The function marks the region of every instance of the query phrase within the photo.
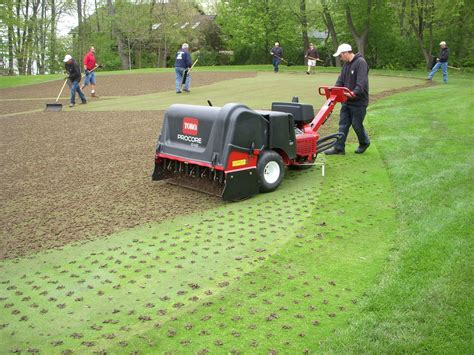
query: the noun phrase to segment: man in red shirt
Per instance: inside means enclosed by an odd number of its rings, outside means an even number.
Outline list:
[[[81,89],[83,90],[86,86],[90,84],[91,86],[91,96],[97,98],[98,98],[95,91],[96,82],[95,71],[91,71],[96,68],[96,63],[94,53],[95,53],[95,49],[94,47],[90,47],[89,52],[85,55],[83,63],[84,63],[84,70],[86,75],[85,79],[84,84]]]

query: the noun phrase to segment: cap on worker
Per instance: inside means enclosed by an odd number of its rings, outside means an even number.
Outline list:
[[[187,43],[183,43],[182,46],[183,49],[185,49],[189,48],[189,45]]]
[[[65,63],[72,59],[72,56],[68,54],[64,57],[64,60],[63,60]]]
[[[344,43],[338,47],[337,52],[332,56],[337,57],[342,53],[345,52],[352,52],[352,48],[351,45]]]
[[[444,41],[442,41],[438,44],[441,45],[445,45],[446,47],[446,42]]]

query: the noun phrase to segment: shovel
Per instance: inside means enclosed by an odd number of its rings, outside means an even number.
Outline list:
[[[63,104],[58,103],[58,101],[63,91],[68,80],[68,78],[67,77],[64,81],[64,82],[58,96],[57,97],[55,103],[47,104],[46,105],[45,111],[55,111],[53,112],[62,111]]]
[[[184,84],[185,84],[189,71],[190,73],[192,69],[199,59],[198,57],[192,65],[191,68],[187,69],[184,71],[181,83],[180,90],[182,90]]]

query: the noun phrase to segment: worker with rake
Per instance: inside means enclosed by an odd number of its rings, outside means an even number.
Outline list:
[[[308,67],[306,73],[308,75],[312,73],[315,74],[315,69],[317,60],[319,59],[319,55],[316,49],[313,44],[314,43],[310,43],[309,46],[308,50],[306,51],[305,58],[307,59],[307,63]]]
[[[345,63],[337,80],[335,86],[348,88],[353,93],[344,93],[348,98],[346,102],[342,104],[340,112],[339,128],[339,132],[344,133],[344,137],[338,141],[334,147],[329,150],[325,151],[326,155],[345,155],[345,143],[349,132],[349,128],[352,126],[358,138],[359,146],[355,151],[356,154],[363,154],[370,144],[370,139],[363,125],[369,98],[368,73],[369,69],[367,63],[360,53],[354,54],[350,45],[344,43],[339,46],[336,53],[332,56],[340,56],[341,60]]]
[[[95,48],[90,46],[89,52],[85,55],[83,63],[84,66],[85,78],[83,86],[82,85],[81,90],[85,90],[83,89],[90,84],[91,86],[91,97],[98,98],[95,91],[96,81],[95,70],[97,66],[95,58]]]
[[[277,73],[278,73],[279,69],[279,64],[280,64],[283,57],[283,50],[280,46],[280,44],[277,40],[277,42],[275,42],[275,46],[271,49],[270,53],[273,57],[272,63],[274,68],[274,72]]]
[[[436,72],[440,69],[442,69],[442,73],[443,81],[446,85],[448,81],[448,65],[449,49],[445,41],[441,41],[439,45],[441,46],[439,57],[437,58],[437,62],[432,69],[428,76],[427,80],[432,80],[432,79]]]
[[[70,103],[69,107],[74,107],[75,103],[75,97],[77,92],[81,100],[81,104],[88,104],[85,96],[81,90],[80,85],[81,77],[81,73],[80,68],[76,61],[73,59],[71,55],[67,54],[64,59],[65,67],[68,76],[70,88]]]
[[[188,43],[183,43],[181,48],[176,54],[175,66],[176,78],[176,93],[179,94],[183,91],[181,91],[182,83],[184,86],[183,92],[189,92],[191,77],[189,70],[192,66],[192,61],[191,56],[188,49],[189,47]],[[183,84],[183,76],[186,72],[185,82]]]

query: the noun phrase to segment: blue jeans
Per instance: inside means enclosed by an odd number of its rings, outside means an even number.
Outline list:
[[[86,75],[84,83],[84,86],[91,84],[95,85],[96,83],[96,81],[95,72],[90,72],[87,74]]]
[[[185,68],[177,67],[175,68],[176,76],[176,92],[180,92],[181,90],[181,85],[183,78],[184,71],[186,70]],[[189,71],[186,78],[186,82],[184,84],[184,90],[189,90],[191,78]]]
[[[448,74],[447,70],[448,66],[448,62],[437,62],[433,68],[432,69],[428,76],[428,79],[430,79],[430,81],[435,74],[440,68],[442,69],[443,79],[443,80],[446,84],[448,80]]]
[[[351,124],[358,138],[359,145],[364,146],[370,144],[370,140],[368,134],[364,128],[363,123],[366,113],[366,106],[355,106],[343,104],[341,107],[339,125],[339,132],[344,133],[345,137],[336,144],[335,149],[340,151],[345,149],[345,142],[347,138],[349,131]]]
[[[272,61],[274,68],[274,72],[278,72],[279,70],[279,65],[281,61],[279,58],[273,57],[273,61]]]
[[[79,81],[74,81],[70,87],[70,103],[75,104],[75,96],[76,92],[78,93],[80,98],[82,102],[87,102],[85,95],[83,93],[80,88]]]

